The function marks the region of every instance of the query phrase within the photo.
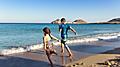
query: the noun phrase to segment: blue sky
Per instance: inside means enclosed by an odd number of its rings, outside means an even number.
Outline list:
[[[89,22],[90,22],[107,21],[113,18],[115,18],[120,17],[120,0],[0,0],[0,22],[50,22],[58,18],[64,17],[68,20],[70,20],[72,21],[79,18],[83,19]]]

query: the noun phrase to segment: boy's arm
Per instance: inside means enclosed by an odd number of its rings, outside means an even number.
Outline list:
[[[61,26],[60,24],[59,26],[59,32],[61,32],[62,31]]]
[[[63,31],[61,30],[63,29],[59,29],[59,32]]]
[[[71,26],[70,29],[70,30],[75,33],[75,36],[77,34],[75,30],[75,28],[74,30]]]

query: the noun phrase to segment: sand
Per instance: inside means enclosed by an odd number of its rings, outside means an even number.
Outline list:
[[[120,56],[119,54],[100,54],[92,56],[82,59],[81,59],[78,61],[73,62],[65,65],[67,67],[103,67],[107,65],[99,65],[99,63],[103,63],[108,60],[110,59],[114,59],[116,56]]]
[[[112,62],[109,62],[109,60],[114,60],[118,59],[119,56],[119,62],[120,60],[120,48],[115,48],[117,49],[111,50],[100,54],[92,55],[94,56],[89,56],[85,58],[83,58],[77,61],[70,63],[66,64],[65,67],[109,67],[113,64],[112,63],[116,63],[114,62],[110,63]],[[119,66],[115,66],[118,67],[119,67],[120,64],[116,64],[119,65]],[[107,62],[107,63],[106,64],[106,62]],[[115,65],[115,64],[114,64],[114,65]]]
[[[69,58],[67,55],[67,54],[66,50],[65,53],[63,57],[61,57],[60,52],[60,46],[56,46],[55,48],[58,54],[59,55],[53,55],[51,58],[53,62],[54,66],[55,67],[64,67],[62,66],[71,67],[96,67],[94,66],[101,67],[105,65],[100,65],[97,63],[103,63],[109,59],[113,59],[117,56],[120,56],[119,53],[120,55],[120,48],[117,47],[120,47],[120,40],[114,41],[103,41],[87,43],[81,43],[69,44],[71,45],[70,47],[74,55],[73,58]],[[48,60],[44,51],[45,50],[40,49],[38,50],[37,50],[29,52],[15,54],[4,56],[0,56],[0,67],[50,67],[50,64]]]
[[[68,55],[66,53],[64,57],[62,57],[59,55],[55,56],[57,55],[52,56],[52,60],[54,64],[54,67],[63,67],[61,66],[68,67],[107,67],[104,65],[99,65],[99,63],[103,63],[108,60],[110,59],[114,59],[117,55],[117,57],[119,56],[120,58],[120,48],[116,48],[118,49],[108,51],[100,54],[84,54],[80,55],[80,53],[73,51],[71,52],[74,52],[75,55],[73,59],[72,59],[66,56]],[[0,67],[50,67],[49,61],[48,60],[43,50],[35,50],[37,51],[33,51],[24,53],[15,54],[7,56],[1,56],[0,59],[0,65],[1,65]],[[78,56],[80,57],[77,57]]]

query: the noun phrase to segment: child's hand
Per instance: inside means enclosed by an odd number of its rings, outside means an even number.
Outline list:
[[[76,35],[77,35],[76,31],[75,34]]]

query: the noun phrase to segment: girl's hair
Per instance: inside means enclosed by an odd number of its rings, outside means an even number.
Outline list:
[[[51,32],[49,28],[47,27],[46,26],[43,30],[44,33],[45,31],[45,33],[50,35]]]

